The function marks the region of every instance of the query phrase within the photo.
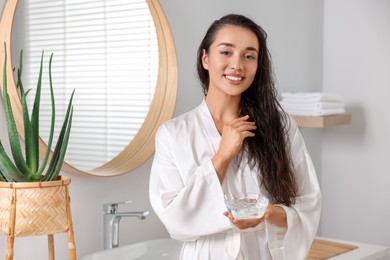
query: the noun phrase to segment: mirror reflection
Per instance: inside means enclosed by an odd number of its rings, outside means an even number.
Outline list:
[[[42,50],[44,50],[44,65],[48,63],[51,53],[53,53],[52,73],[56,104],[56,128],[55,133],[59,133],[65,107],[72,91],[76,89],[74,104],[74,114],[71,137],[65,162],[83,171],[88,171],[100,166],[114,158],[127,146],[138,132],[145,120],[154,97],[159,65],[159,51],[156,30],[148,5],[144,0],[96,1],[39,1],[25,0],[18,3],[12,30],[13,63],[16,68],[19,63],[19,50],[23,48],[23,83],[26,89],[31,88],[29,96],[32,100],[35,94]],[[41,136],[44,141],[48,139],[51,114],[48,69],[46,65],[43,72],[43,83],[41,107]]]

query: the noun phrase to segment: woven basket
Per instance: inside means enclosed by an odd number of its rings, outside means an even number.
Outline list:
[[[8,236],[15,222],[15,229],[13,233],[15,237],[38,235],[46,235],[69,231],[68,222],[68,209],[67,205],[68,195],[68,187],[71,178],[60,176],[57,180],[48,182],[14,183],[0,182],[0,230]]]

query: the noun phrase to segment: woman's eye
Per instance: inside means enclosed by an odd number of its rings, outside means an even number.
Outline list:
[[[245,58],[249,60],[256,60],[256,57],[253,55],[245,55]]]
[[[231,55],[230,54],[230,52],[228,51],[221,51],[221,54],[227,56]]]

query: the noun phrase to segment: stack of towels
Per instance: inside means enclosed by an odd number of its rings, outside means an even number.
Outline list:
[[[331,93],[311,92],[307,92],[291,93],[285,92],[281,94],[282,99],[280,103],[284,110],[291,115],[310,116],[320,116],[340,114],[345,114],[345,105],[342,97],[336,94]]]

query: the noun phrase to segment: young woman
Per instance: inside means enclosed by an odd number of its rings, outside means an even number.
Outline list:
[[[199,47],[197,67],[205,98],[197,108],[167,122],[161,126],[156,136],[156,150],[150,178],[150,199],[154,210],[167,229],[172,238],[184,241],[180,259],[195,259],[206,260],[245,259],[249,260],[268,259],[284,259],[301,260],[305,259],[318,227],[321,207],[321,195],[315,171],[312,162],[296,124],[281,108],[277,100],[272,75],[270,57],[266,44],[266,33],[251,20],[241,15],[230,14],[217,20],[211,25]],[[228,213],[224,201],[224,193],[246,193],[260,193],[269,197],[270,203],[263,217],[259,219],[238,220]]]

